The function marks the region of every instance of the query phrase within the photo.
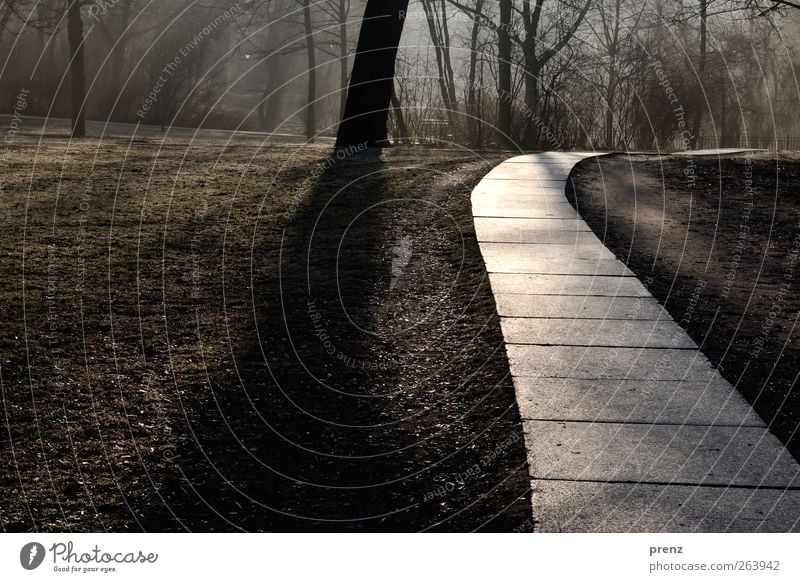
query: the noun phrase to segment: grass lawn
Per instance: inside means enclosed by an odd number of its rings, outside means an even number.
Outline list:
[[[0,201],[0,270],[2,415],[0,526],[5,531],[143,531],[513,529],[529,521],[528,483],[522,435],[494,304],[474,236],[469,205],[469,190],[499,158],[483,159],[469,152],[402,149],[387,152],[381,160],[365,155],[328,161],[329,146],[229,144],[222,141],[21,139],[3,148]]]

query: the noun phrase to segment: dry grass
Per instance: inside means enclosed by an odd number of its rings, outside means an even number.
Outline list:
[[[288,457],[277,464],[292,468],[292,454],[271,441],[252,442],[268,429],[246,415],[271,409],[290,414],[263,391],[251,365],[263,352],[287,358],[272,310],[279,306],[277,267],[286,226],[294,233],[306,233],[320,212],[320,204],[344,187],[350,195],[347,212],[361,211],[376,200],[427,196],[426,187],[467,163],[470,169],[452,200],[464,228],[471,229],[464,193],[488,166],[463,153],[402,150],[388,153],[383,163],[361,157],[338,165],[316,183],[329,151],[326,147],[228,145],[212,142],[49,141],[21,141],[5,149],[0,216],[0,293],[3,333],[0,345],[4,426],[1,460],[8,469],[0,479],[0,526],[5,530],[269,529],[294,527],[274,522],[275,511],[263,508],[273,502],[292,512],[321,504],[302,493],[272,494],[273,483],[246,464],[225,468],[239,475],[245,494],[210,499],[229,484],[216,470],[232,457],[257,454],[270,465],[274,455]],[[378,284],[391,268],[391,250],[384,248],[387,230],[375,222],[357,231],[365,240],[356,240],[342,275],[359,302],[354,309],[368,319],[386,307],[366,282]],[[476,342],[467,356],[479,372],[475,380],[491,389],[501,382],[497,403],[508,403],[510,384],[504,379],[505,359],[490,354],[500,332],[493,320],[486,343]],[[478,262],[467,283],[484,286],[476,308],[479,320],[460,322],[450,344],[467,341],[486,327],[479,319],[492,316],[494,308]],[[481,431],[498,417],[491,399],[482,393]],[[459,385],[467,371],[454,366],[438,385]],[[448,297],[453,304],[474,300],[475,289],[468,287]],[[436,252],[450,260],[456,240],[444,241]],[[282,381],[293,383],[302,371],[287,367]],[[427,355],[409,375],[424,379]],[[414,409],[422,395],[416,393],[401,404]],[[345,374],[341,382],[379,381]],[[320,264],[321,276],[330,280],[330,264]],[[314,476],[316,464],[295,467]],[[403,383],[394,372],[380,381]],[[446,450],[453,442],[439,439],[438,448]],[[238,390],[255,377],[249,393]],[[287,430],[298,429],[302,422],[287,422]],[[487,358],[497,361],[480,371]],[[519,444],[514,455],[525,457]],[[254,501],[253,490],[265,494]]]

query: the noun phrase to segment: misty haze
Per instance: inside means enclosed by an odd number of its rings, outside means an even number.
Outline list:
[[[1,532],[50,532],[797,532],[800,528],[800,331],[800,2],[759,0],[4,0],[0,2],[0,387]]]

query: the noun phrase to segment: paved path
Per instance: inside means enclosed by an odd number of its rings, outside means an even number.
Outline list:
[[[497,304],[524,427],[533,492],[535,531],[800,531],[800,467],[741,396],[711,365],[694,343],[630,271],[602,244],[565,198],[565,183],[572,166],[595,153],[547,153],[515,157],[494,168],[471,194],[477,235]]]

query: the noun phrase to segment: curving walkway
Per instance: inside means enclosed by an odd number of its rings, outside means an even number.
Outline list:
[[[736,390],[714,368],[689,337],[635,277],[599,240],[565,198],[565,182],[574,164],[598,154],[558,152],[515,157],[494,168],[473,191],[472,203],[476,232],[496,300],[524,428],[533,493],[535,531],[636,531],[777,532],[800,531],[800,467]]]

